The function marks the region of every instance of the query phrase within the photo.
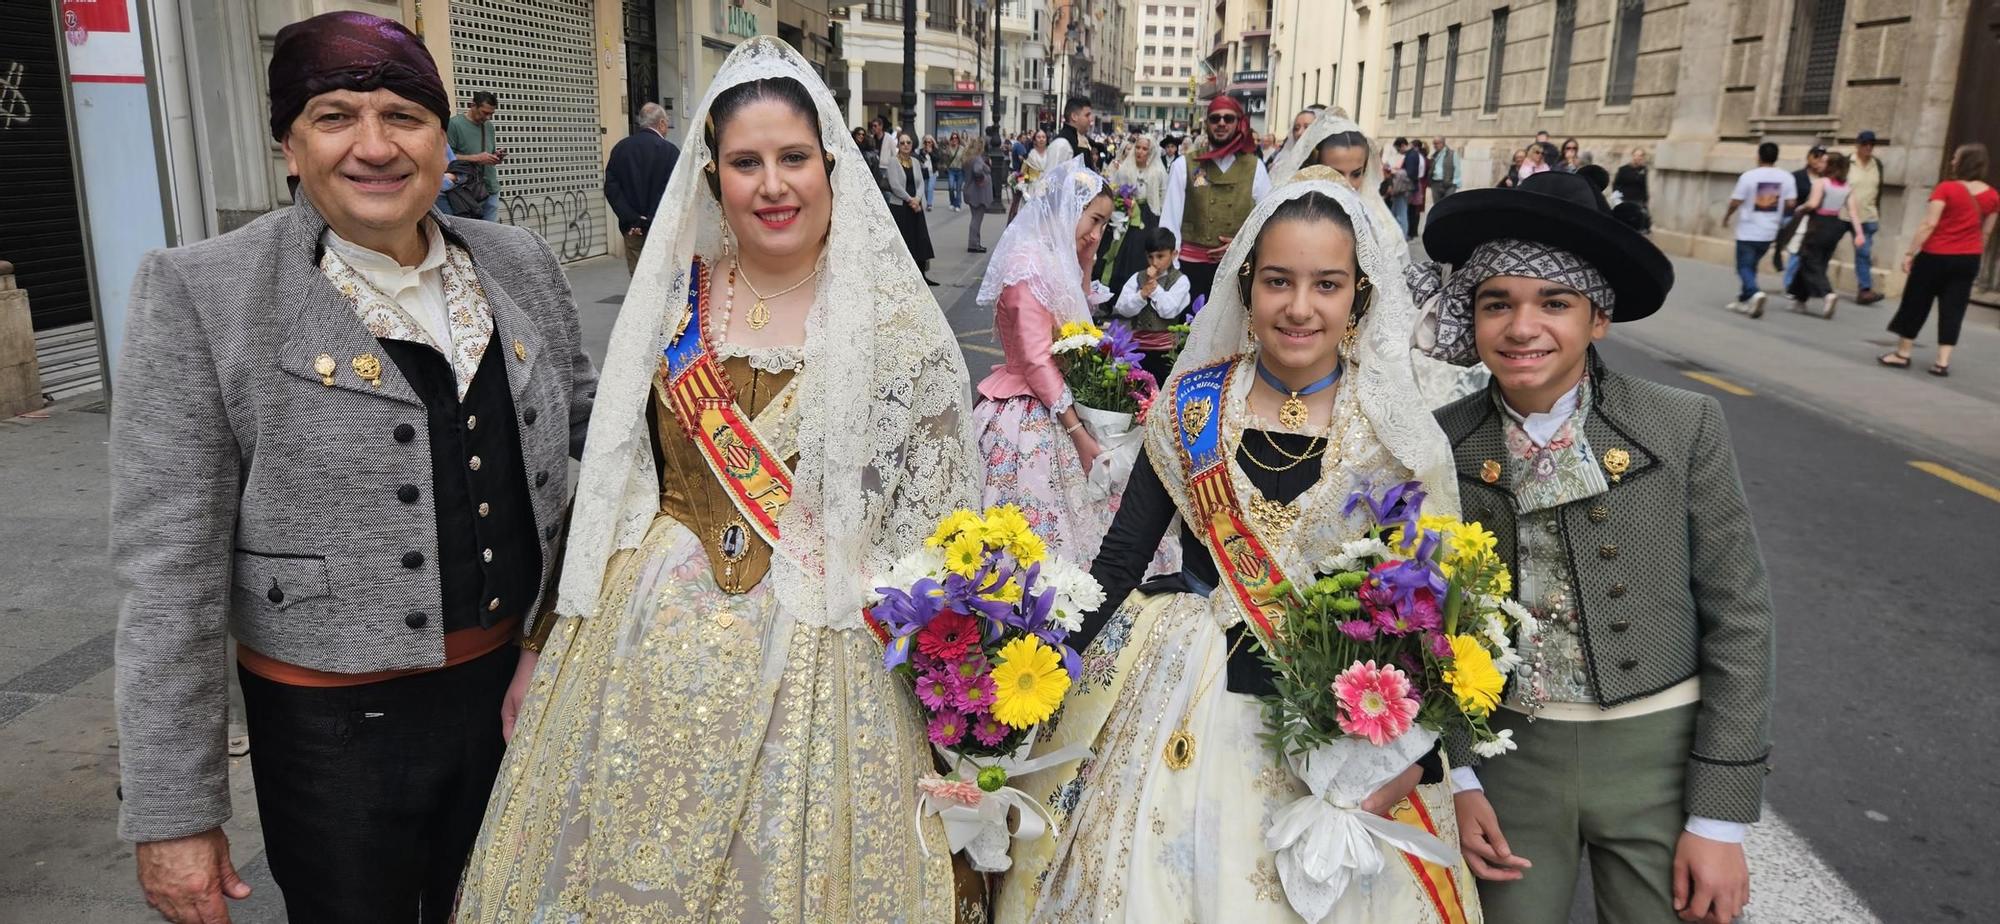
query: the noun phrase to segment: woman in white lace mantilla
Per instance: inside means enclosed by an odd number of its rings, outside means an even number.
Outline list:
[[[558,604],[562,618],[542,653],[465,882],[459,920],[953,921],[956,907],[950,855],[919,848],[916,780],[933,765],[909,687],[881,667],[882,648],[860,619],[870,580],[920,543],[949,511],[972,502],[979,475],[969,438],[968,383],[957,343],[898,237],[876,185],[827,88],[789,45],[760,36],[733,51],[698,109],[609,346],[587,447]],[[922,832],[933,846],[945,841],[933,818]]]
[[[1018,784],[1045,799],[1061,824],[1061,837],[1016,845],[1014,871],[1000,898],[1001,921],[1178,921],[1298,923],[1266,838],[1275,815],[1309,792],[1259,738],[1265,729],[1259,697],[1272,691],[1258,630],[1247,624],[1232,575],[1272,567],[1297,575],[1364,533],[1366,512],[1344,513],[1344,501],[1357,487],[1420,480],[1432,491],[1431,509],[1457,510],[1455,470],[1444,435],[1416,395],[1407,351],[1415,312],[1395,259],[1379,249],[1369,213],[1352,190],[1321,168],[1280,187],[1258,204],[1219,264],[1219,281],[1148,421],[1146,450],[1092,571],[1112,601],[1084,623],[1084,672],[1040,748],[1089,741],[1096,756]],[[1444,869],[1389,850],[1383,871],[1348,890],[1321,921],[1348,924],[1470,924],[1479,920],[1476,894],[1464,868]],[[1435,753],[1403,769],[1361,806],[1428,829],[1446,843],[1457,843],[1452,801]],[[1262,550],[1231,542],[1221,557],[1185,525],[1178,531],[1187,566],[1180,574],[1139,584],[1148,558],[1172,522],[1207,523],[1217,503],[1229,503]],[[1184,436],[1207,433],[1215,448],[1197,483]]]
[[[1052,350],[1064,326],[1090,323],[1084,268],[1094,256],[1112,208],[1112,196],[1102,177],[1085,167],[1078,156],[1051,165],[1034,186],[1035,191],[995,248],[976,300],[992,310],[995,333],[1004,357],[976,387],[980,400],[974,412],[985,476],[982,500],[985,505],[1017,504],[1053,555],[1081,562],[1093,556],[1111,517],[1111,500],[1089,485],[1087,475],[1101,448],[1096,435],[1081,417]],[[1068,143],[1058,140],[1049,150],[1066,154]]]

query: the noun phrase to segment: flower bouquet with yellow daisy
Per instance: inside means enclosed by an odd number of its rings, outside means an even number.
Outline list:
[[[1052,557],[1017,506],[1009,505],[978,513],[958,509],[944,520],[922,548],[903,559],[878,584],[867,622],[885,644],[884,666],[912,682],[933,743],[947,771],[920,780],[922,812],[943,816],[951,850],[965,852],[977,870],[996,873],[1009,867],[1008,844],[1011,837],[1037,838],[1051,825],[1045,807],[1007,784],[1010,778],[1088,754],[1081,748],[1029,759],[1033,730],[1056,712],[1081,669],[1081,659],[1066,639],[1103,600],[1104,592],[1086,570]]]
[[[1275,815],[1267,843],[1277,852],[1280,876],[1300,913],[1335,900],[1350,882],[1380,870],[1379,851],[1369,858],[1374,840],[1446,867],[1455,864],[1457,849],[1410,826],[1367,815],[1353,807],[1431,750],[1441,736],[1465,736],[1481,756],[1497,756],[1514,747],[1509,731],[1493,732],[1487,719],[1499,702],[1508,675],[1523,665],[1510,640],[1533,619],[1511,599],[1511,570],[1496,552],[1496,537],[1479,524],[1421,512],[1425,495],[1418,482],[1405,482],[1377,495],[1365,486],[1348,497],[1345,512],[1365,511],[1374,522],[1368,533],[1315,565],[1311,578],[1279,587],[1285,610],[1281,631],[1261,652],[1273,672],[1274,695],[1264,698],[1265,740],[1313,793]]]

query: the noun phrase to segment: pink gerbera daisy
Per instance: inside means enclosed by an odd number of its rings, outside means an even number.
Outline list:
[[[1411,686],[1406,675],[1394,665],[1378,666],[1371,660],[1354,664],[1337,676],[1331,688],[1341,706],[1337,725],[1347,734],[1365,738],[1378,747],[1409,731],[1419,710],[1419,703],[1411,697]]]
[[[953,677],[947,667],[925,673],[919,677],[916,689],[917,695],[922,704],[935,712],[952,709],[957,697]]]
[[[965,736],[968,730],[965,718],[958,712],[949,709],[938,712],[929,724],[929,739],[936,745],[949,748],[957,746]]]

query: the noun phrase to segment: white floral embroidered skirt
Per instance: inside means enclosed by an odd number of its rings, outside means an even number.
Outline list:
[[[1286,901],[1273,856],[1263,843],[1272,815],[1307,792],[1258,737],[1264,726],[1256,698],[1226,690],[1227,641],[1206,599],[1183,594],[1133,622],[1135,654],[1082,777],[1085,784],[1034,899],[1033,920],[1041,922],[1212,922],[1216,924],[1295,924],[1300,920]],[[1435,924],[1444,920],[1409,863],[1395,853],[1381,874],[1349,891],[1322,924]],[[1418,794],[1446,843],[1457,844],[1457,829],[1447,784],[1420,787]],[[1186,714],[1196,744],[1192,765],[1180,771],[1166,767],[1161,751]],[[1457,892],[1469,921],[1480,921],[1473,880],[1462,864],[1438,888]],[[1212,679],[1189,715],[1188,708],[1205,676]]]
[[[1096,500],[1074,444],[1044,403],[1028,395],[998,401],[982,400],[974,409],[980,451],[987,473],[981,500],[983,506],[1018,505],[1036,534],[1048,545],[1050,553],[1085,566],[1095,557],[1115,511],[1117,492],[1107,500]]]
[[[874,921],[925,924],[953,919],[954,887],[951,859],[944,851],[921,852],[917,835],[916,780],[932,767],[925,732],[906,684],[881,668],[881,645],[864,630],[832,630],[799,624],[779,606],[767,583],[737,597],[718,590],[701,544],[685,527],[665,516],[656,519],[640,549],[614,558],[596,616],[563,620],[545,647],[470,862],[458,917],[460,922],[519,921]],[[942,828],[931,818],[924,834],[933,845],[944,844]]]

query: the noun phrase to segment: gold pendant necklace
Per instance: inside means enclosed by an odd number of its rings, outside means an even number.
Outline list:
[[[1208,674],[1208,656],[1205,652],[1201,668],[1202,679],[1188,705],[1178,726],[1169,736],[1162,751],[1163,761],[1171,771],[1183,770],[1192,765],[1196,752],[1196,737],[1189,731],[1195,709],[1216,675]],[[1233,657],[1252,633],[1247,627],[1225,656],[1225,663],[1218,674],[1226,674],[1228,660]]]
[[[785,289],[767,296],[759,292],[747,274],[741,274],[742,281],[756,299],[746,318],[748,326],[754,331],[760,331],[770,323],[771,312],[767,302],[767,298],[777,298],[791,293],[816,278],[819,273],[819,268],[816,264],[813,272]],[[740,274],[740,261],[733,259],[733,271]]]
[[[1297,392],[1291,392],[1288,398],[1282,403],[1278,416],[1279,423],[1288,429],[1300,429],[1307,423],[1309,418],[1307,406]]]

